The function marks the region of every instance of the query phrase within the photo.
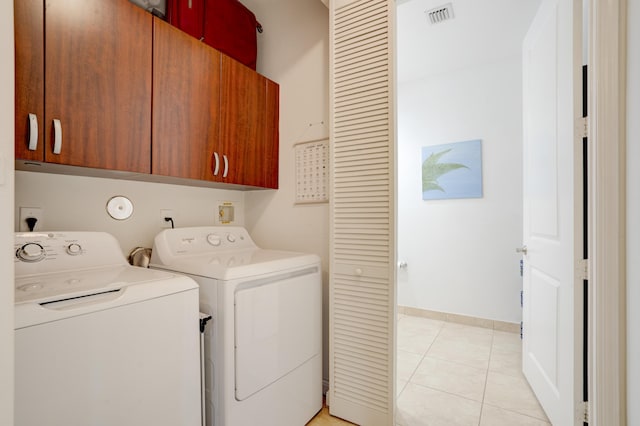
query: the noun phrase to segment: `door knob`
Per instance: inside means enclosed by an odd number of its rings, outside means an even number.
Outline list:
[[[524,245],[521,247],[516,248],[516,252],[518,253],[522,253],[523,255],[527,255],[528,250],[526,245]]]

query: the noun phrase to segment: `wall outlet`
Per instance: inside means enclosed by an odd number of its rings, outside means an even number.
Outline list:
[[[170,209],[161,209],[160,211],[160,215],[161,227],[164,228],[171,228],[172,226],[172,222],[170,221],[166,221],[165,218],[170,217],[168,218],[172,218],[174,226],[177,218],[176,218],[174,210]]]
[[[19,216],[19,232],[29,232],[30,230],[27,221],[28,218],[33,218],[37,219],[33,231],[39,231],[44,229],[44,218],[43,209],[38,207],[20,207]]]

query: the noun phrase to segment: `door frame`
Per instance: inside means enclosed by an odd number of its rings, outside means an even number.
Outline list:
[[[626,271],[625,233],[626,155],[625,151],[626,101],[626,0],[615,0],[604,2],[596,0],[588,0],[589,16],[589,91],[588,110],[589,160],[588,164],[589,182],[589,235],[588,248],[591,258],[589,262],[589,386],[590,400],[587,405],[591,425],[626,425]]]

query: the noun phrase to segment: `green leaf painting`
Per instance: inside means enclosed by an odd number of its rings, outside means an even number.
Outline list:
[[[469,168],[463,164],[455,163],[440,163],[438,162],[441,157],[451,151],[453,149],[448,149],[437,153],[433,153],[422,163],[422,191],[438,190],[444,192],[444,190],[438,183],[438,178],[447,173],[460,168]]]
[[[422,148],[422,199],[427,200],[451,199],[460,198],[482,198],[482,143],[480,139],[438,145],[426,146]]]

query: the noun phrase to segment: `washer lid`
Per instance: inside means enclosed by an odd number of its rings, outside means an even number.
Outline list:
[[[252,249],[214,253],[210,253],[187,256],[172,257],[164,264],[160,258],[155,259],[156,263],[151,262],[150,267],[185,273],[222,280],[228,280],[245,278],[316,265],[321,261],[317,255],[275,250]]]
[[[149,282],[167,280],[175,278],[174,274],[126,265],[121,266],[72,271],[17,277],[15,281],[15,304],[32,303],[44,304],[91,295]]]
[[[127,266],[48,274],[40,274],[22,277],[16,280],[16,298],[14,322],[15,330],[61,320],[73,317],[78,317],[103,311],[150,302],[167,297],[172,297],[189,292],[194,301],[194,308],[197,309],[198,287],[195,281],[187,277],[156,270]]]

